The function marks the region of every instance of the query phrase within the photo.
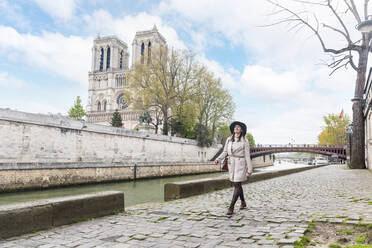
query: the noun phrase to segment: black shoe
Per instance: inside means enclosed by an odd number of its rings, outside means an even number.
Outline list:
[[[228,208],[228,210],[226,214],[228,215],[232,215],[233,213],[233,209],[232,208]]]

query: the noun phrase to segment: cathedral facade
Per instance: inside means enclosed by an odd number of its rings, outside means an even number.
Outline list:
[[[115,36],[98,37],[93,41],[91,70],[89,73],[89,78],[88,99],[86,121],[89,123],[93,123],[105,125],[110,125],[114,111],[118,110],[123,120],[123,127],[127,129],[132,129],[137,128],[139,116],[143,113],[133,110],[132,106],[126,100],[131,95],[136,93],[129,89],[128,74],[135,65],[137,63],[147,64],[151,58],[151,50],[160,47],[166,47],[166,40],[158,31],[155,25],[151,30],[136,32],[132,45],[132,57],[131,66],[129,69],[129,56],[127,44],[119,39]]]

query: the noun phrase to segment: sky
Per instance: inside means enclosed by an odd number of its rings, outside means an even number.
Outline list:
[[[280,16],[272,14],[276,9],[263,0],[187,0],[160,0],[156,1],[142,0],[0,0],[0,107],[35,113],[67,114],[77,95],[81,97],[84,104],[87,104],[88,88],[88,74],[91,64],[91,50],[95,36],[115,35],[128,44],[130,53],[133,39],[136,31],[150,30],[156,24],[159,31],[166,39],[169,47],[177,49],[189,49],[195,53],[199,61],[207,66],[217,77],[221,78],[224,88],[229,90],[237,107],[233,119],[245,122],[258,144],[316,144],[318,136],[324,126],[323,116],[331,113],[339,114],[342,110],[351,117],[351,98],[353,98],[356,72],[350,67],[339,70],[330,76],[331,71],[325,64],[330,59],[322,51],[318,40],[307,29],[293,30],[287,25],[265,26],[276,22]],[[282,0],[285,4],[297,10],[315,11],[321,23],[338,24],[336,20],[323,8],[313,9],[304,4],[296,5],[291,0]],[[320,27],[328,46],[341,49],[344,39],[337,33]],[[350,15],[344,13],[345,22],[354,38],[360,36]],[[340,4],[339,11],[343,10]]]

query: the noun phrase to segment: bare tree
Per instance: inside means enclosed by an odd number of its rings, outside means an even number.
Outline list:
[[[364,117],[362,100],[367,68],[368,54],[371,49],[370,45],[371,33],[360,33],[361,36],[356,39],[350,35],[350,28],[353,29],[364,20],[368,20],[368,8],[369,0],[358,0],[357,3],[364,5],[359,7],[360,11],[353,0],[337,0],[339,1],[325,0],[312,1],[310,0],[291,0],[291,2],[312,7],[321,7],[327,9],[330,15],[335,18],[337,25],[332,25],[325,23],[320,23],[317,15],[308,11],[298,11],[281,4],[281,1],[265,0],[277,8],[272,14],[281,17],[276,22],[266,26],[285,24],[289,25],[289,30],[299,30],[302,28],[306,28],[312,32],[319,41],[324,52],[330,55],[332,59],[328,65],[331,69],[331,74],[340,69],[350,66],[357,72],[355,87],[353,106],[353,127],[351,159],[350,168],[365,168],[365,162]],[[326,31],[335,32],[344,42],[343,47],[337,49],[328,47],[325,41],[327,34],[321,33],[323,27]],[[350,14],[354,22],[353,24],[347,23],[345,20]],[[359,55],[357,56],[354,61],[354,55]],[[361,15],[360,10],[364,11]]]

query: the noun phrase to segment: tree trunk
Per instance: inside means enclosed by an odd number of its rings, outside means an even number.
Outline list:
[[[365,168],[365,133],[363,108],[362,103],[364,87],[365,82],[366,78],[366,70],[368,58],[368,47],[365,43],[369,43],[364,41],[362,46],[363,48],[359,55],[359,59],[357,77],[355,89],[355,100],[352,107],[353,111],[353,130],[351,144],[351,162],[349,165],[350,168],[355,169],[361,169]]]
[[[163,132],[162,130],[163,135],[168,135],[168,110],[167,108],[163,108],[162,110],[163,114]]]
[[[212,126],[212,138],[214,141],[216,129],[216,120],[214,120]]]

